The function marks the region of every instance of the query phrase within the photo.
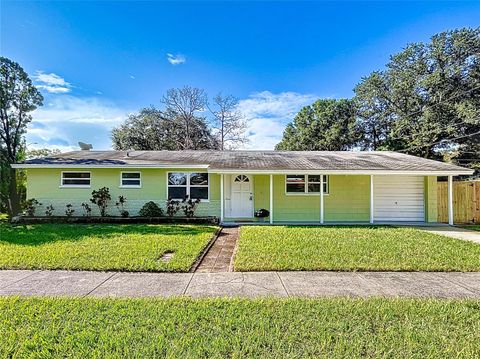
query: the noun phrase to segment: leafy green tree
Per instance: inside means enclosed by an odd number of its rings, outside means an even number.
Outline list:
[[[62,152],[58,149],[39,148],[41,149],[35,149],[27,150],[26,153],[26,159],[34,159],[39,158],[48,157],[60,154]]]
[[[347,150],[353,148],[357,142],[356,129],[356,110],[353,101],[346,99],[320,99],[311,105],[303,107],[294,119],[292,123],[288,124],[284,132],[281,142],[276,145],[275,150],[292,150],[296,151],[305,150],[311,151],[316,150]]]
[[[153,107],[141,109],[137,114],[131,114],[125,122],[112,130],[113,147],[117,150],[127,150],[131,149],[138,150],[177,150],[179,147],[176,141],[176,134],[180,132],[175,123],[171,123],[161,111]]]
[[[195,118],[189,122],[189,129],[191,132],[188,142],[185,141],[185,132],[184,121],[180,120],[172,114],[151,107],[142,109],[136,114],[131,114],[124,123],[113,129],[111,134],[114,149],[119,150],[176,150],[199,149],[217,149],[218,145],[216,140],[210,131],[204,119],[200,118]]]
[[[387,145],[394,120],[394,115],[390,109],[388,99],[378,94],[379,90],[387,87],[386,80],[381,72],[376,71],[372,73],[369,77],[362,79],[362,85],[355,88],[356,96],[354,100],[356,105],[358,118],[359,121],[357,127],[359,139],[359,145],[361,149],[370,149],[377,150],[388,147]]]
[[[16,162],[22,160],[25,153],[24,136],[28,124],[32,118],[30,113],[43,103],[43,98],[39,91],[33,84],[27,74],[19,64],[5,57],[0,57],[0,148],[1,184],[1,200],[7,209],[10,216],[17,215],[20,211],[20,200],[22,195],[17,184],[17,175],[15,170],[10,165]]]
[[[448,151],[452,159],[464,164],[471,164],[480,157],[480,28],[472,29],[464,28],[438,34],[432,37],[430,42],[410,44],[401,52],[392,56],[384,71],[377,71],[362,80],[355,88],[355,102],[358,108],[359,124],[361,135],[360,146],[365,149],[382,149],[395,150],[428,158],[439,158]]]

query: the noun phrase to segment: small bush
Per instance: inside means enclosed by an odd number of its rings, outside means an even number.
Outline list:
[[[100,215],[103,217],[107,216],[107,211],[108,203],[111,199],[111,194],[110,196],[109,188],[105,187],[103,187],[98,190],[96,190],[92,191],[92,197],[90,200],[90,202],[98,206],[100,211]]]
[[[155,202],[152,201],[148,201],[150,202],[145,203],[141,209],[140,208],[139,215],[142,217],[160,217],[164,215],[163,209],[159,207]]]
[[[72,217],[75,211],[75,209],[74,209],[72,204],[69,203],[67,204],[66,205],[65,213],[67,217]]]
[[[47,217],[51,217],[53,213],[54,209],[53,205],[51,204],[47,206],[46,207],[45,214]]]
[[[83,215],[87,217],[89,217],[91,215],[91,211],[92,211],[91,207],[87,202],[83,202],[81,205],[83,210]]]
[[[121,196],[118,196],[118,200],[117,200],[116,204],[115,204],[120,213],[121,217],[123,217],[125,218],[129,216],[129,212],[124,209],[124,204],[126,203],[126,199],[123,195],[119,195]]]
[[[167,214],[169,217],[173,217],[180,209],[180,201],[171,199],[169,199],[167,200],[166,209]]]
[[[200,203],[200,199],[196,199],[194,200],[185,198],[182,202],[182,209],[186,217],[190,218],[193,217],[198,204]]]
[[[37,207],[43,205],[39,201],[34,198],[30,199],[25,202],[26,207],[25,209],[28,215],[32,217],[36,215],[35,214]]]

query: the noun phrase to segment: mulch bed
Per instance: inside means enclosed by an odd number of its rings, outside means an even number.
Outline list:
[[[115,217],[77,216],[67,217],[63,216],[39,217],[34,217],[21,216],[17,217],[14,217],[11,222],[13,224],[30,224],[53,223],[102,223],[125,224],[143,223],[164,224],[218,224],[219,221],[218,217],[209,216],[207,217],[133,217]]]

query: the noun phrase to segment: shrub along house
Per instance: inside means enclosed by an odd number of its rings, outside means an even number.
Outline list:
[[[450,192],[450,224],[453,224],[452,190],[452,176],[473,174],[471,170],[454,165],[393,152],[335,152],[321,151],[315,152],[261,151],[75,151],[46,158],[29,160],[14,167],[27,169],[27,198],[35,198],[45,206],[51,204],[60,216],[66,204],[71,203],[77,214],[81,213],[81,203],[89,200],[92,190],[104,187],[109,187],[113,199],[122,194],[127,198],[126,209],[134,216],[147,201],[154,201],[163,206],[168,198],[183,198],[187,196],[201,199],[196,215],[220,217],[221,222],[255,221],[255,210],[264,209],[269,210],[268,223],[318,223],[363,222],[370,223],[397,222],[437,222],[437,176],[448,176]]]

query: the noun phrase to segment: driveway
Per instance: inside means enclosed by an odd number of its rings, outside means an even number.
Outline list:
[[[428,231],[428,232],[453,238],[464,240],[472,241],[480,244],[480,231],[471,230],[464,228],[452,226],[418,226],[417,229]]]

